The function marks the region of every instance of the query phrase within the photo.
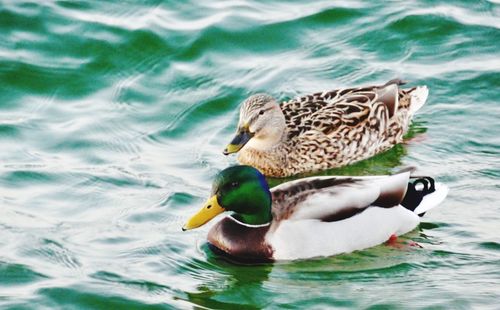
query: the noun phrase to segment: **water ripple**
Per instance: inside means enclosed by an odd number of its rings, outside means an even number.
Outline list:
[[[369,1],[263,2],[250,0],[194,2],[147,0],[130,2],[57,0],[46,2],[4,1],[0,10],[0,264],[1,307],[91,308],[304,308],[474,308],[491,307],[498,299],[498,236],[499,120],[498,93],[500,7],[498,1],[426,1],[378,3]],[[384,82],[397,76],[409,81],[409,86],[424,84],[430,88],[429,100],[416,117],[405,143],[373,158],[348,167],[326,171],[321,174],[359,175],[391,173],[405,166],[417,166],[419,174],[431,174],[451,187],[449,199],[425,216],[423,225],[405,238],[422,246],[395,249],[384,246],[331,258],[250,266],[234,265],[211,252],[205,241],[209,227],[182,233],[180,228],[188,216],[197,210],[210,191],[211,179],[221,169],[236,162],[235,157],[223,157],[220,152],[234,133],[240,103],[251,94],[265,91],[280,100],[333,88]],[[269,180],[274,185],[285,180]]]

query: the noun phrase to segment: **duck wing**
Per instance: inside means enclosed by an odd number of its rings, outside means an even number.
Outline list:
[[[400,80],[396,79],[390,81],[383,85],[354,88],[348,88],[332,90],[296,98],[283,103],[281,107],[284,114],[286,123],[289,130],[288,135],[289,139],[309,131],[318,131],[328,135],[332,134],[342,127],[352,127],[357,126],[370,119],[375,123],[370,125],[376,127],[384,127],[388,119],[394,115],[400,106],[400,100],[404,101],[403,108],[410,104],[410,100],[406,100],[412,90],[403,90],[398,87],[405,83]]]
[[[318,219],[324,221],[336,221],[348,218],[372,206],[391,208],[398,205],[403,199],[407,190],[410,172],[406,172],[388,176],[354,177],[341,177],[335,176],[311,177],[285,183],[271,189],[273,201],[273,216],[275,221],[309,219]]]

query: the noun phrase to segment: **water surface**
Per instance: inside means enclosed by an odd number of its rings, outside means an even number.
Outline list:
[[[241,1],[2,1],[0,5],[0,308],[187,308],[246,309],[269,308],[462,309],[497,309],[500,298],[500,207],[499,203],[500,149],[499,101],[500,75],[500,4],[496,1],[347,1],[290,2],[245,0]],[[238,266],[215,257],[206,246],[205,237],[209,226],[183,233],[180,229],[184,221],[205,201],[214,174],[237,161],[221,154],[236,125],[239,103],[251,94],[264,91],[280,99],[340,87],[382,83],[397,76],[409,81],[411,86],[425,84],[431,89],[428,102],[416,117],[407,142],[369,160],[327,173],[363,175],[389,173],[409,165],[446,183],[451,190],[447,201],[427,214],[420,228],[405,237],[423,246],[398,249],[383,246],[337,257],[259,266]]]

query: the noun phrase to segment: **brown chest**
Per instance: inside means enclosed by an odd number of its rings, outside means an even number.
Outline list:
[[[266,233],[269,231],[270,225],[257,227],[244,225],[236,221],[229,217],[226,217],[212,227],[208,235],[208,242],[219,250],[233,259],[244,262],[261,262],[272,261],[273,249],[265,240]]]

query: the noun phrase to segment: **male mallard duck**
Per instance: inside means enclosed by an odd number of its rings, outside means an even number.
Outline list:
[[[302,259],[321,256],[328,256],[355,251],[378,245],[388,240],[393,234],[398,235],[404,234],[414,229],[419,224],[419,216],[442,201],[449,191],[444,185],[437,183],[430,177],[420,178],[411,183],[409,171],[389,176],[341,177],[333,176],[311,177],[285,183],[270,189],[263,175],[255,168],[248,166],[234,166],[221,171],[214,179],[211,196],[201,210],[187,221],[182,230],[192,229],[202,225],[224,211],[234,211],[231,215],[224,218],[212,227],[208,235],[208,242],[218,251],[240,261],[268,261]]]
[[[300,173],[316,171],[342,166],[367,158],[388,149],[401,141],[409,126],[412,116],[425,103],[428,93],[427,87],[423,86],[406,89],[399,88],[403,81],[395,79],[383,85],[358,88],[341,89],[319,93],[297,98],[284,103],[280,106],[273,97],[263,94],[252,95],[242,104],[238,126],[236,135],[224,151],[225,155],[240,151],[239,158],[240,163],[253,166],[267,176],[282,177]]]

